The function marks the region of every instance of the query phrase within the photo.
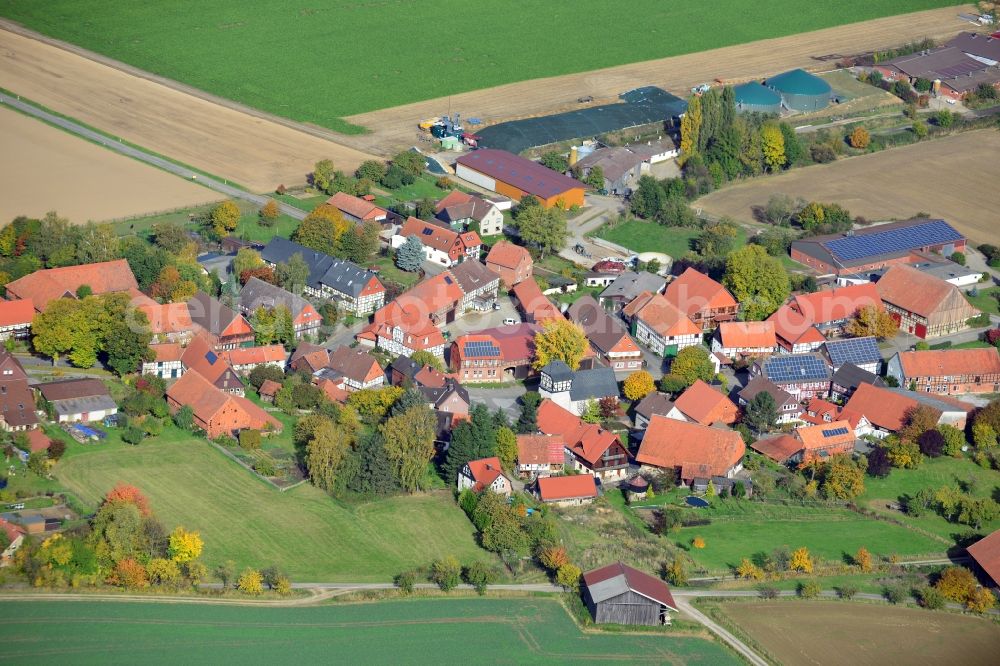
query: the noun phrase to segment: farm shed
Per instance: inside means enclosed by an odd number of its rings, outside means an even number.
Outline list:
[[[538,198],[547,209],[558,204],[565,208],[585,205],[584,196],[586,185],[574,179],[554,171],[540,164],[505,151],[492,149],[481,149],[459,157],[456,161],[456,176],[476,185],[519,201],[526,195],[532,195]]]
[[[754,81],[743,84],[734,87],[736,107],[738,112],[750,112],[779,113],[781,109],[782,99],[778,93],[758,82]]]
[[[795,69],[772,77],[765,82],[767,87],[781,95],[784,106],[792,110],[805,112],[823,109],[829,105],[832,89],[826,81],[801,69]]]
[[[655,626],[670,623],[670,613],[678,610],[669,588],[663,581],[619,562],[587,572],[583,575],[584,585],[583,592],[584,600],[596,623]]]

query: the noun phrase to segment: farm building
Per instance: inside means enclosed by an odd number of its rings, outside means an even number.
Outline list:
[[[713,337],[711,345],[712,351],[720,353],[731,359],[741,356],[762,356],[777,352],[777,342],[774,322],[766,321],[764,322],[724,322],[720,324]]]
[[[416,237],[423,247],[425,260],[449,267],[468,259],[479,259],[482,243],[477,232],[459,232],[445,226],[410,216],[400,228],[397,234],[393,235],[390,241],[391,247],[397,249],[403,245],[411,235]]]
[[[0,301],[0,340],[6,340],[11,337],[18,338],[25,338],[30,335],[31,327],[35,312],[33,302],[31,298],[20,300]]]
[[[901,80],[913,83],[919,78],[935,82],[936,94],[952,99],[961,99],[981,85],[1000,87],[1000,72],[996,65],[1000,58],[1000,40],[988,35],[967,32],[959,35],[943,46],[897,57],[875,67],[887,81]]]
[[[540,164],[505,151],[492,149],[482,149],[459,157],[456,161],[456,176],[486,189],[509,197],[517,201],[526,195],[532,195],[539,199],[546,208],[558,205],[564,208],[585,205],[584,196],[586,185],[574,179],[555,172]]]
[[[478,233],[484,236],[489,236],[501,234],[503,230],[503,214],[496,204],[482,196],[469,194],[455,189],[438,202],[435,207],[436,218],[457,230],[465,230],[473,221],[479,225]]]
[[[674,404],[667,394],[657,392],[653,392],[646,395],[634,408],[634,423],[636,429],[645,429],[648,425],[653,415],[667,416],[674,408]]]
[[[490,126],[477,131],[479,146],[520,153],[531,148],[578,139],[590,138],[611,132],[652,124],[670,127],[675,126],[688,108],[686,101],[657,87],[642,87],[620,94],[621,102],[591,106],[577,110],[545,116],[511,121]]]
[[[758,376],[751,379],[747,385],[738,394],[738,402],[741,407],[745,407],[760,393],[767,393],[772,396],[777,410],[777,423],[788,423],[800,419],[804,411],[798,399],[763,376]]]
[[[600,148],[571,164],[583,178],[589,177],[592,170],[599,167],[604,179],[602,189],[611,194],[622,195],[629,193],[641,175],[649,172],[651,165],[676,157],[679,152],[672,139],[666,138],[659,141],[629,146]]]
[[[281,422],[253,403],[248,399],[219,390],[210,382],[197,372],[188,372],[167,390],[167,403],[173,414],[185,406],[192,407],[195,425],[205,431],[209,438],[214,438],[224,434],[231,435],[243,429],[266,430],[281,430],[283,426]]]
[[[720,423],[731,425],[736,422],[738,415],[738,408],[725,394],[699,379],[682,393],[674,402],[674,409],[668,413],[668,417],[708,426]]]
[[[361,198],[342,192],[337,192],[324,203],[339,210],[346,220],[358,223],[371,221],[381,224],[391,217],[388,211],[376,205],[367,198]]]
[[[518,309],[524,316],[526,321],[533,323],[540,323],[547,319],[563,318],[560,311],[543,293],[533,277],[529,277],[515,285],[511,291],[515,298]]]
[[[486,258],[486,266],[500,276],[505,288],[510,288],[532,276],[533,260],[529,252],[524,248],[513,244],[505,240],[500,240],[492,247]]]
[[[534,337],[539,328],[536,324],[522,323],[514,326],[503,326],[460,336],[452,342],[450,358],[451,369],[460,381],[470,383],[481,383],[506,382],[524,379],[534,374],[531,365],[534,359]]]
[[[825,343],[825,349],[832,368],[836,371],[846,364],[852,364],[872,374],[878,374],[881,368],[882,358],[875,336],[866,336],[857,338],[850,338],[839,340],[830,340]]]
[[[970,393],[1000,393],[1000,353],[993,347],[980,349],[951,349],[898,352],[888,361],[887,376],[895,377],[900,387],[908,388],[912,385],[916,392],[949,394]]]
[[[271,311],[280,306],[285,306],[292,315],[295,334],[297,338],[317,332],[322,322],[322,318],[311,303],[305,299],[282,288],[259,279],[255,277],[251,277],[242,288],[239,301],[240,307],[244,315],[249,317],[260,308]]]
[[[996,530],[968,547],[967,552],[982,572],[993,582],[993,587],[1000,587],[1000,530]]]
[[[881,299],[874,285],[870,283],[863,283],[805,294],[795,295],[788,305],[800,313],[825,335],[840,334],[859,309],[872,306],[883,311]]]
[[[118,412],[118,408],[107,387],[99,379],[73,379],[42,383],[35,386],[51,409],[58,423],[99,421]]]
[[[141,370],[143,375],[154,375],[166,379],[173,379],[178,378],[184,373],[182,361],[183,350],[178,343],[161,343],[159,344],[150,344],[149,347],[153,355],[151,360],[143,361]]]
[[[738,112],[781,113],[782,96],[770,88],[756,81],[752,81],[734,87],[736,107]]]
[[[254,341],[254,333],[248,321],[242,316],[216,299],[200,291],[187,302],[190,317],[196,330],[210,338],[215,349],[220,350],[231,349]]]
[[[876,284],[877,291],[885,305],[885,309],[899,325],[899,330],[923,339],[948,335],[969,328],[968,320],[978,315],[979,311],[967,301],[961,292],[954,285],[905,265],[898,265],[890,268]]]
[[[825,396],[829,391],[831,372],[824,358],[819,353],[804,353],[773,356],[754,363],[750,370],[750,377],[762,376],[800,400]]]
[[[931,253],[949,256],[955,252],[965,252],[967,239],[944,220],[919,218],[835,234],[826,235],[793,241],[790,252],[792,259],[808,266],[821,274],[848,275],[885,268],[894,264],[918,263],[925,260],[924,255]]]
[[[28,385],[28,377],[22,365],[12,354],[4,349],[0,349],[0,429],[10,432],[24,431],[33,429],[38,426],[38,418],[36,413],[34,396]]]
[[[614,371],[606,367],[598,367],[573,371],[567,364],[560,360],[554,360],[540,369],[540,384],[538,390],[543,399],[550,399],[560,406],[572,412],[582,415],[590,401],[598,401],[607,397],[619,398],[619,391]]]
[[[652,626],[670,624],[670,613],[678,610],[668,586],[661,580],[617,561],[616,563],[583,574],[583,592],[584,600],[596,623],[605,624],[648,625]]]
[[[212,349],[210,338],[203,334],[198,334],[184,350],[181,359],[184,374],[189,374],[189,370],[198,373],[219,390],[241,396],[244,396],[244,385],[226,358]]]
[[[871,384],[878,387],[886,387],[885,383],[878,375],[863,369],[852,363],[845,363],[835,371],[831,379],[831,397],[840,400],[848,400],[861,384]]]
[[[811,320],[798,311],[792,308],[790,304],[784,304],[766,320],[774,324],[779,353],[804,353],[814,351],[822,347],[826,340],[824,336]]]
[[[341,346],[330,353],[327,368],[344,379],[348,391],[377,388],[385,384],[385,373],[377,359],[366,351],[345,346]]]
[[[663,293],[666,283],[666,279],[648,272],[623,271],[619,273],[618,277],[605,289],[599,294],[599,303],[606,308],[610,303],[610,309],[616,312],[622,309],[626,304],[630,304],[639,296],[645,292],[652,294],[658,294]]]
[[[644,344],[656,354],[672,358],[682,349],[700,344],[701,338],[701,328],[660,293],[642,292],[621,311],[631,326],[631,331],[636,340]]]
[[[717,428],[655,415],[650,420],[635,458],[643,468],[668,469],[679,472],[677,477],[685,485],[689,485],[697,479],[707,479],[714,476],[731,477],[742,469],[742,459],[746,448],[740,433],[726,428]]]
[[[138,293],[138,285],[129,265],[124,259],[111,261],[38,270],[6,284],[6,295],[9,300],[18,299],[31,299],[36,310],[43,313],[51,301],[61,298],[75,298],[79,288],[85,285],[89,287],[93,296],[121,292]]]
[[[497,457],[492,457],[470,461],[458,472],[457,487],[459,492],[466,489],[470,489],[474,492],[480,492],[486,489],[505,496],[509,496],[512,490],[512,485],[510,480],[503,472],[500,461]]]
[[[563,470],[565,441],[561,435],[549,435],[537,434],[517,434],[517,445],[518,449],[516,469],[520,475],[525,476],[535,475],[540,476],[547,475]]]
[[[721,284],[693,268],[688,268],[668,285],[665,292],[666,299],[681,310],[696,324],[707,330],[714,328],[719,322],[734,320],[740,306],[731,293]]]
[[[571,476],[547,477],[542,477],[537,480],[537,496],[544,503],[554,504],[558,506],[574,506],[592,503],[598,497],[598,492],[595,477],[588,474],[580,474]]]
[[[765,80],[765,86],[781,96],[782,105],[791,110],[805,112],[820,110],[826,108],[830,103],[832,88],[826,81],[801,69],[793,69]]]

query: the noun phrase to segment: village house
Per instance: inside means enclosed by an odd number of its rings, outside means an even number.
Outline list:
[[[250,347],[242,347],[221,352],[223,357],[236,373],[242,376],[246,376],[256,368],[262,366],[273,366],[284,371],[287,355],[282,344]]]
[[[711,346],[712,351],[731,359],[743,357],[757,357],[771,354],[777,352],[777,342],[774,323],[767,321],[762,322],[721,322],[713,335]]]
[[[480,236],[494,236],[503,233],[503,214],[495,204],[481,196],[467,193],[458,190],[454,190],[436,203],[435,210],[436,218],[457,230],[466,230],[472,222],[478,224],[478,232]]]
[[[791,394],[759,374],[750,380],[746,386],[738,394],[738,400],[740,407],[744,408],[760,393],[767,393],[771,395],[774,401],[777,412],[776,424],[783,424],[793,422],[801,419],[803,410],[800,401]]]
[[[153,375],[166,380],[179,378],[183,373],[184,369],[182,363],[183,349],[178,343],[161,343],[149,345],[154,358],[142,362],[141,373],[145,375]]]
[[[663,296],[652,292],[643,292],[625,306],[621,314],[630,322],[632,335],[654,353],[667,358],[673,358],[681,349],[701,344],[702,329],[678,308]]]
[[[392,355],[411,355],[417,351],[427,351],[440,358],[444,356],[445,339],[435,323],[427,315],[427,309],[434,303],[425,303],[409,295],[412,290],[377,310],[373,318],[373,322],[355,337],[361,346],[383,349]],[[444,299],[449,303],[454,303],[446,294]]]
[[[559,506],[577,506],[591,503],[598,497],[598,492],[595,477],[588,474],[578,474],[580,475],[539,477],[536,482],[538,499],[544,503]]]
[[[574,169],[582,178],[587,179],[595,168],[599,168],[603,178],[603,185],[599,188],[610,194],[623,195],[630,193],[635,187],[640,176],[649,172],[652,165],[677,156],[679,152],[671,137],[667,137],[656,142],[642,143],[627,146],[600,148],[591,152],[572,165]]]
[[[167,389],[166,400],[173,414],[186,405],[192,409],[195,425],[206,433],[207,438],[212,439],[223,435],[236,436],[240,430],[248,429],[269,432],[282,430],[281,422],[244,397],[220,390],[198,372],[187,372],[184,376]]]
[[[567,313],[570,320],[578,324],[584,331],[591,346],[604,362],[616,372],[632,372],[643,367],[642,351],[629,335],[621,321],[609,315],[592,296],[585,295],[575,301],[569,308]]]
[[[486,257],[486,267],[499,275],[504,287],[508,289],[532,276],[533,260],[528,250],[505,240],[500,240],[495,243]]]
[[[292,371],[299,372],[306,372],[313,374],[326,367],[329,362],[329,350],[323,346],[305,341],[300,341],[291,355],[288,360],[288,366]]]
[[[374,197],[361,198],[342,192],[338,192],[327,200],[324,204],[335,207],[346,220],[356,223],[373,222],[383,225],[390,217],[389,211],[374,204]]]
[[[881,368],[882,362],[881,351],[874,336],[861,337],[827,341],[824,346],[825,352],[831,366],[835,372],[845,365],[851,364],[869,373],[878,374]]]
[[[254,333],[248,321],[241,315],[218,300],[202,292],[197,292],[187,303],[190,317],[196,331],[210,336],[212,347],[217,350],[233,349],[246,343],[252,343],[254,339]]]
[[[469,489],[477,493],[487,489],[503,496],[509,496],[512,491],[512,484],[510,480],[503,472],[499,459],[494,457],[469,461],[458,473],[457,487],[459,492]]]
[[[881,387],[887,386],[882,378],[872,373],[862,369],[850,363],[846,363],[834,372],[831,378],[830,398],[837,400],[844,401],[850,398],[859,385],[866,383]]]
[[[674,402],[665,394],[654,391],[646,395],[634,408],[634,425],[636,430],[642,430],[646,428],[653,415],[668,416],[674,409]]]
[[[643,436],[636,458],[641,467],[656,470],[673,469],[683,485],[690,485],[698,479],[710,479],[713,475],[730,478],[742,469],[742,460],[746,447],[740,434],[730,429],[705,426],[660,416],[653,416]]]
[[[328,376],[324,370],[318,375],[313,377],[313,383],[323,394],[329,401],[339,404],[346,404],[350,394],[347,388],[346,379],[331,372]]]
[[[736,318],[739,306],[736,300],[724,286],[693,268],[689,268],[667,285],[665,293],[667,300],[688,316],[696,324],[704,330],[710,330],[723,321],[730,321]]]
[[[497,299],[500,282],[499,276],[478,261],[467,261],[453,267],[447,271],[458,285],[463,294],[456,306],[456,316],[475,311],[482,312],[491,311]]]
[[[540,328],[534,324],[523,323],[512,326],[503,326],[491,329],[487,329],[457,337],[451,346],[450,362],[453,373],[462,383],[503,383],[525,379],[536,374],[532,365],[534,358],[534,337]]]
[[[618,274],[610,285],[601,292],[598,298],[600,305],[616,313],[645,293],[654,294],[662,294],[666,286],[666,280],[660,276],[647,272],[624,271]]]
[[[561,311],[544,295],[534,278],[528,278],[515,285],[511,291],[515,299],[518,308],[526,322],[540,324],[547,319],[559,319],[563,318]]]
[[[856,439],[854,429],[847,420],[838,420],[827,424],[811,425],[798,428],[791,434],[800,441],[802,449],[791,461],[796,462],[802,462],[814,459],[825,459],[835,455],[844,454],[849,455],[853,453]]]
[[[732,425],[737,421],[739,409],[728,397],[705,382],[699,379],[682,393],[674,402],[674,408],[668,413],[667,417],[708,426],[718,423]]]
[[[410,216],[400,228],[397,234],[393,235],[390,242],[392,248],[397,249],[403,245],[409,237],[416,237],[422,244],[426,260],[449,268],[465,260],[479,260],[482,244],[480,237],[475,231],[459,232],[432,222],[429,222]]]
[[[31,298],[20,300],[0,300],[0,342],[11,338],[20,339],[28,338],[31,333],[31,327],[35,312],[34,304]]]
[[[313,306],[307,300],[284,289],[252,276],[243,287],[240,293],[240,308],[245,317],[251,318],[256,311],[261,308],[272,312],[280,306],[286,307],[291,314],[296,338],[300,338],[317,332],[322,323],[322,318]]]
[[[279,382],[268,379],[263,382],[260,386],[258,393],[261,401],[272,405],[278,392],[281,390],[282,386]]]
[[[750,367],[750,377],[762,376],[789,393],[799,401],[804,401],[814,397],[824,397],[829,393],[831,372],[824,358],[817,352],[807,354],[776,355],[756,362]]]
[[[386,289],[374,274],[349,261],[335,258],[280,237],[276,236],[261,250],[261,257],[268,266],[274,268],[280,263],[288,263],[293,256],[299,255],[310,271],[303,287],[303,293],[314,298],[324,298],[336,301],[340,309],[356,316],[370,314],[385,304]]]
[[[1000,354],[995,347],[979,349],[951,349],[898,352],[888,361],[887,376],[895,377],[899,386],[919,392],[941,394],[1000,393]]]
[[[842,233],[804,238],[792,242],[790,253],[792,259],[809,267],[823,275],[849,275],[868,272],[898,264],[919,262],[922,255],[932,253],[949,256],[955,252],[966,252],[966,238],[944,221],[937,219],[914,219],[894,223],[875,225]]]
[[[879,312],[883,310],[882,303],[874,284],[868,283],[858,284],[794,296],[788,306],[803,315],[805,319],[815,326],[826,336],[840,335],[857,312],[864,307],[875,307]]]
[[[814,398],[809,400],[801,417],[801,420],[810,425],[821,425],[831,423],[840,419],[842,407],[836,404],[820,398]]]
[[[537,421],[539,431],[544,434],[562,436],[569,456],[565,464],[569,469],[596,476],[605,481],[624,478],[628,470],[629,457],[627,451],[616,434],[603,428],[599,425],[584,422],[576,415],[548,399],[543,399],[538,408]]]
[[[538,433],[534,434],[517,434],[517,445],[518,449],[516,469],[520,476],[524,477],[539,476],[545,476],[562,471],[565,458],[564,450],[565,442],[561,435],[548,435]]]
[[[491,149],[481,149],[459,156],[455,164],[456,176],[485,189],[519,201],[528,194],[537,198],[546,209],[555,206],[566,208],[574,206],[584,206],[586,185],[574,179],[558,173],[538,163],[503,150]]]
[[[583,576],[583,594],[584,602],[596,624],[641,625],[648,626],[671,625],[670,613],[680,612],[668,586],[660,579],[618,562],[601,568],[586,572]]]
[[[904,81],[914,84],[919,78],[934,82],[936,95],[951,101],[961,100],[983,85],[1000,89],[1000,72],[997,67],[1000,56],[1000,40],[994,35],[965,32],[958,35],[944,45],[904,55],[876,64],[874,68],[888,81]]]
[[[55,421],[59,423],[100,421],[109,416],[117,414],[118,407],[104,383],[97,379],[73,379],[45,382],[33,386],[41,395],[46,405],[46,410],[52,414]]]
[[[326,367],[344,377],[348,391],[376,388],[383,386],[385,382],[385,372],[375,357],[364,350],[342,346],[330,353],[328,362]]]
[[[587,409],[589,404],[607,397],[619,398],[619,391],[616,378],[612,369],[604,367],[573,371],[562,360],[554,360],[540,369],[540,381],[538,391],[543,399],[548,399],[571,412],[582,415]]]
[[[221,354],[212,349],[209,339],[203,333],[195,336],[182,355],[181,360],[185,376],[193,371],[199,374],[215,387],[225,392],[240,396],[244,396],[244,385],[237,374]]]
[[[35,401],[33,393],[29,387],[27,374],[17,358],[4,349],[0,347],[0,428],[8,432],[16,432],[27,431],[37,428],[39,421],[35,411]]]
[[[191,318],[190,311],[187,303],[183,302],[160,304],[150,299],[144,299],[149,302],[137,303],[140,299],[132,299],[138,311],[144,313],[149,323],[149,329],[154,343],[178,343],[182,345],[187,344],[195,333],[195,326]]]
[[[7,545],[0,553],[0,567],[4,567],[9,566],[14,563],[14,557],[23,543],[26,532],[22,527],[6,520],[0,516],[0,529],[6,537],[7,541]]]
[[[77,294],[80,287],[87,286],[93,295],[102,295],[112,293],[127,292],[134,295],[138,293],[138,285],[126,260],[121,259],[112,261],[38,270],[6,284],[6,297],[10,300],[31,300],[36,311],[44,312],[50,302],[60,298],[78,298]]]
[[[858,438],[868,435],[881,439],[902,429],[906,423],[909,412],[921,404],[908,395],[868,384],[861,384],[841,411],[841,418],[850,422]],[[935,410],[940,418],[941,410]]]
[[[956,287],[940,279],[905,265],[898,265],[890,268],[875,285],[888,313],[895,319],[901,331],[923,339],[949,335],[969,328],[968,320],[980,314],[978,310],[970,304]]]
[[[817,350],[823,346],[826,341],[825,337],[813,324],[810,320],[787,304],[784,304],[766,320],[774,324],[779,353],[792,354],[808,353]]]

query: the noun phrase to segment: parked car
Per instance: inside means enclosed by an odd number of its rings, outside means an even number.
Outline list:
[[[508,317],[503,320],[503,325],[515,325],[519,322],[516,319]]]

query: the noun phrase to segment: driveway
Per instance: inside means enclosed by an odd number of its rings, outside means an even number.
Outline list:
[[[589,266],[605,256],[627,258],[631,253],[624,248],[618,249],[614,244],[604,245],[595,243],[593,239],[587,237],[586,234],[597,229],[607,221],[616,218],[624,206],[622,200],[612,196],[586,195],[587,206],[583,212],[568,222],[569,238],[566,246],[558,255],[571,261]],[[588,258],[579,254],[573,248],[578,244],[582,245],[587,253],[592,256]]]
[[[526,393],[526,389],[523,384],[518,383],[505,388],[480,388],[472,386],[466,386],[468,393],[473,404],[484,404],[492,411],[503,410],[513,423],[520,416],[520,408],[517,402],[518,398]]]

